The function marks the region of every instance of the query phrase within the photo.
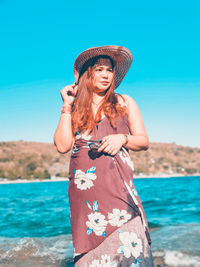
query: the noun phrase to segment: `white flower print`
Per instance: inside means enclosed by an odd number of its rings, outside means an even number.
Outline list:
[[[89,267],[103,267],[101,263],[100,264],[99,260],[93,260],[91,264],[90,263]]]
[[[133,232],[122,232],[120,233],[119,234],[119,238],[123,244],[123,245],[120,246],[117,251],[119,253],[123,253],[126,258],[133,256],[136,258],[138,258],[143,249],[142,244],[142,240],[138,238],[138,236]]]
[[[117,263],[114,261],[111,262],[110,258],[111,257],[106,254],[102,255],[101,256],[101,260],[96,260],[96,259],[92,261],[92,263],[88,266],[91,267],[112,267],[110,266],[114,267],[117,267]]]
[[[108,222],[105,220],[105,216],[99,212],[93,212],[95,213],[90,213],[88,216],[89,221],[86,222],[86,224],[89,228],[93,230],[95,234],[99,236],[104,234],[102,233],[104,233]]]
[[[132,191],[135,196],[138,196],[138,193],[136,189],[134,187]]]
[[[110,267],[108,266],[116,267],[117,265],[117,263],[115,261],[111,262],[110,258],[111,257],[106,254],[103,255],[101,255],[101,263],[103,267]]]
[[[110,255],[109,257],[106,253],[105,255],[101,255],[102,260],[101,261],[102,264],[105,264],[110,263]]]
[[[126,163],[132,170],[133,172],[134,170],[134,166],[129,154],[128,153],[125,149],[125,148],[122,147],[122,150],[119,151],[118,154],[124,163]]]
[[[128,184],[127,184],[125,180],[124,183],[128,190],[130,194],[133,199],[133,201],[134,201],[137,206],[138,204],[138,202],[136,198]]]
[[[91,172],[86,173],[80,170],[76,170],[75,172],[74,181],[77,186],[77,188],[81,190],[85,190],[90,188],[94,185],[93,182],[96,178],[97,177],[96,174],[95,174]]]
[[[87,132],[86,131],[81,134],[79,131],[78,133],[75,137],[75,139],[79,139],[90,140],[92,136],[91,135],[87,135]]]
[[[135,196],[138,196],[138,193],[136,189],[133,184],[133,182],[134,181],[130,180],[129,184],[132,191]]]
[[[116,226],[119,227],[123,224],[127,222],[131,217],[131,215],[127,213],[127,211],[125,210],[113,209],[113,213],[108,213],[108,217],[109,221],[108,221],[112,226]]]
[[[126,182],[125,180],[124,183],[128,190],[133,200],[138,207],[141,214],[144,228],[144,230],[146,226],[147,228],[147,225],[144,218],[144,214],[142,210],[139,206],[138,200],[140,202],[140,205],[142,203],[139,197],[137,201],[136,197],[134,197],[138,195],[138,194],[136,190],[136,189],[131,190],[130,186],[126,183]]]

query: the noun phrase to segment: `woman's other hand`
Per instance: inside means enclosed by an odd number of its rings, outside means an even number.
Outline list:
[[[70,105],[72,105],[74,101],[75,97],[77,93],[78,88],[78,84],[77,86],[74,82],[72,85],[69,85],[65,87],[60,91],[63,102],[63,104]]]
[[[102,152],[107,153],[111,155],[113,155],[117,154],[117,153],[126,142],[126,136],[125,138],[124,134],[111,134],[113,135],[109,135],[102,138],[101,146],[99,147],[98,152]]]

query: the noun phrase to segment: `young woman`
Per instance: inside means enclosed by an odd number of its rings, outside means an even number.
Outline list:
[[[129,95],[119,95],[114,92],[125,76],[132,62],[132,53],[124,47],[110,46],[89,48],[80,54],[74,62],[74,71],[76,82],[63,88],[60,92],[63,100],[63,106],[60,120],[54,136],[54,142],[59,152],[66,153],[72,149],[69,171],[69,186],[68,190],[70,203],[71,226],[74,249],[74,261],[76,267],[83,266],[154,266],[151,251],[151,242],[148,225],[142,203],[133,182],[134,168],[128,152],[129,148],[134,151],[147,150],[150,145],[140,111],[135,101]]]

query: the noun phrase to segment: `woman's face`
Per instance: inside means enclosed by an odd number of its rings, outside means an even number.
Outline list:
[[[113,71],[112,64],[109,58],[100,58],[95,64],[92,68],[92,79],[94,91],[98,93],[106,91],[110,86],[113,79],[114,74]]]

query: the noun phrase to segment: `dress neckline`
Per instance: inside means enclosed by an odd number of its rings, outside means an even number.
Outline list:
[[[108,117],[106,116],[104,116],[97,124],[102,122],[103,121]],[[125,112],[124,118],[127,117],[128,119],[128,114],[126,113]]]

